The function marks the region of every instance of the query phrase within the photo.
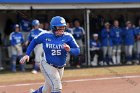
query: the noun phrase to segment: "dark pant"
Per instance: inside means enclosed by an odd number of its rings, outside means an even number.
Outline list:
[[[102,60],[103,55],[101,54],[103,54],[101,50],[92,50],[94,51],[90,51],[91,61],[93,61],[94,56],[97,55],[98,55],[98,62],[102,61]]]

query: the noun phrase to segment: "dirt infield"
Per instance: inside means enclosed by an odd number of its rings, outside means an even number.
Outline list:
[[[64,79],[63,82],[63,92],[61,93],[140,93],[140,76],[138,75],[132,76],[133,75],[129,76],[125,76],[121,77],[111,76],[102,77],[94,78],[83,78],[85,79],[80,78],[72,79]],[[0,93],[29,93],[29,90],[33,88],[34,89],[38,88],[39,86],[43,84],[41,80],[40,82],[21,82],[17,84],[9,84],[3,85],[5,84],[0,85]]]

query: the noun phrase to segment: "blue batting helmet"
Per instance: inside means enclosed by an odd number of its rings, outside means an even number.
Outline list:
[[[50,23],[51,27],[52,30],[56,30],[56,27],[65,26],[66,26],[66,22],[64,18],[59,16],[56,16],[52,18]]]
[[[32,26],[36,26],[41,24],[40,23],[39,20],[33,20],[32,22]]]

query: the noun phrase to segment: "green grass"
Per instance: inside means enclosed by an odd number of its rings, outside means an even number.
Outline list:
[[[95,68],[91,68],[79,69],[75,69],[65,70],[64,75],[63,79],[64,78],[74,78],[77,77],[75,78],[79,77],[77,78],[81,77],[79,78],[86,77],[92,77],[108,75],[112,75],[114,76],[119,75],[134,74],[140,74],[140,66],[122,66],[118,67],[109,67]],[[28,71],[29,72],[22,73],[24,72],[18,72],[14,73],[10,72],[0,72],[0,84],[3,83],[11,83],[29,81],[39,81],[44,79],[41,73],[36,74],[32,74],[32,73]]]

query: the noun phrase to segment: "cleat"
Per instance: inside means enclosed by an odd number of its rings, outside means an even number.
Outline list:
[[[33,74],[36,74],[39,73],[35,70],[32,71]]]
[[[0,67],[0,71],[4,70],[4,68],[2,67]]]
[[[35,90],[34,89],[30,89],[29,93],[33,93]]]

